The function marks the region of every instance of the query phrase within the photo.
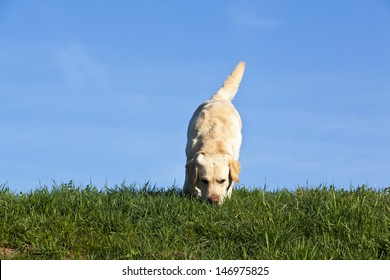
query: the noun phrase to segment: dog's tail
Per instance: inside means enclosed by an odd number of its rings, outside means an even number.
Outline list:
[[[245,67],[245,62],[240,62],[235,68],[232,73],[228,76],[223,85],[211,99],[212,100],[232,100],[236,94],[244,73]]]

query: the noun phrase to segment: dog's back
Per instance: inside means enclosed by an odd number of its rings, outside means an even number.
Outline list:
[[[187,160],[191,159],[196,152],[205,152],[209,154],[222,153],[229,153],[234,159],[238,159],[241,142],[241,127],[242,129],[241,119],[237,111],[230,101],[235,97],[245,69],[245,62],[240,62],[226,80],[223,85],[211,99],[200,105],[194,113],[189,124],[187,134],[187,143],[186,150]]]
[[[201,152],[209,154],[230,154],[234,159],[238,159],[240,146],[241,146],[241,127],[242,129],[241,119],[237,111],[229,100],[209,100],[198,107],[190,121],[187,133],[187,143],[186,150],[187,160],[191,159],[196,153]]]

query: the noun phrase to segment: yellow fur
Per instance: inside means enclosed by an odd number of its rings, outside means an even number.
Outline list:
[[[186,177],[184,185],[184,191],[198,196],[213,203],[222,204],[225,198],[230,196],[232,191],[234,182],[239,182],[240,164],[238,160],[242,137],[241,132],[242,126],[241,119],[239,114],[231,102],[237,91],[243,75],[245,67],[245,62],[240,62],[226,80],[224,84],[212,98],[199,106],[193,115],[189,123],[187,134],[187,140],[186,153],[187,157],[186,172]]]

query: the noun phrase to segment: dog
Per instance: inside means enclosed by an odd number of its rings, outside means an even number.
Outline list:
[[[239,156],[242,139],[242,122],[239,114],[231,102],[237,92],[245,70],[245,62],[240,62],[235,68],[225,81],[222,87],[208,100],[199,106],[194,113],[189,123],[187,135],[186,155],[187,159],[185,167],[186,171],[183,189],[184,193],[194,195],[212,204],[222,205],[226,198],[230,198],[233,188],[234,182],[239,182],[240,167]]]

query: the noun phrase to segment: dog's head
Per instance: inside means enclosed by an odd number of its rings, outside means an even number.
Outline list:
[[[202,199],[208,202],[221,205],[233,186],[234,182],[239,182],[240,164],[237,160],[232,159],[227,155],[207,155],[200,153],[186,164],[186,170],[190,180],[191,184],[200,189]]]

